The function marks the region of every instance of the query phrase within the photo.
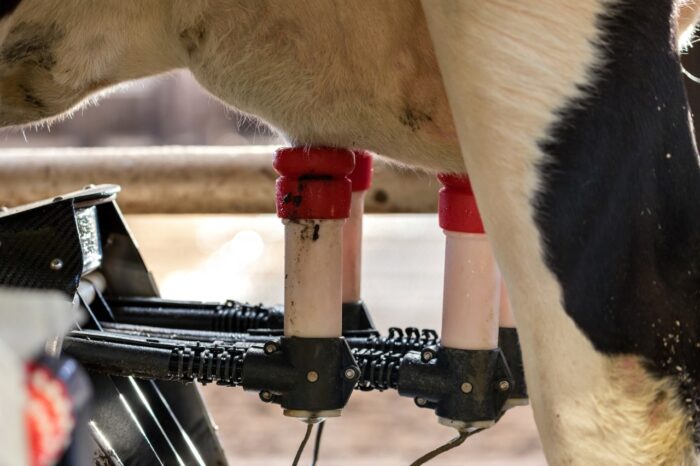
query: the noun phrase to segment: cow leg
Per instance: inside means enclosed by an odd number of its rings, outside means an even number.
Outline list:
[[[599,0],[453,1],[422,0],[455,120],[465,164],[471,177],[487,231],[508,284],[521,337],[528,388],[546,455],[551,464],[695,464],[689,410],[679,381],[664,364],[663,357],[679,358],[678,368],[694,377],[699,368],[691,362],[692,345],[697,344],[697,300],[674,285],[656,293],[685,297],[686,312],[663,308],[665,300],[648,291],[661,277],[655,266],[636,261],[642,252],[658,250],[657,227],[680,224],[684,231],[700,231],[698,223],[688,217],[683,198],[664,199],[673,179],[695,195],[700,182],[675,55],[671,42],[672,0],[617,2]],[[666,329],[673,325],[669,316],[688,322],[687,343],[676,349],[683,357],[663,349],[661,334],[654,332],[654,318]],[[670,135],[678,166],[669,173],[663,163]],[[699,253],[694,232],[677,237],[690,255]],[[654,220],[637,222],[641,207],[648,200]],[[696,262],[675,265],[693,272]],[[682,282],[697,290],[697,280]]]

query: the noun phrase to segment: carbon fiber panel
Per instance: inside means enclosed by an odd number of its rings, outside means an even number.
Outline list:
[[[0,218],[0,285],[10,287],[60,290],[71,296],[75,294],[83,268],[83,260],[72,198],[9,215]]]

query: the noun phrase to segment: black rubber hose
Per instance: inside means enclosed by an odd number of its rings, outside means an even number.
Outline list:
[[[67,336],[63,341],[62,352],[78,360],[88,370],[112,375],[131,376],[139,378],[149,378],[163,380],[175,380],[169,368],[172,351],[167,349],[144,346],[140,346],[104,341],[91,340]]]

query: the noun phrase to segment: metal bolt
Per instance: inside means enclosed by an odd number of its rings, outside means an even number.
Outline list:
[[[63,261],[59,258],[54,258],[50,263],[50,268],[55,271],[58,271],[62,269],[64,264],[63,265]]]
[[[273,341],[270,341],[264,344],[264,352],[267,354],[271,354],[279,350],[279,347],[277,343]]]
[[[498,388],[499,390],[504,392],[509,390],[510,388],[510,384],[507,380],[503,380],[498,383]]]
[[[424,406],[427,405],[427,400],[424,398],[416,398],[415,401],[416,405],[420,406]]]
[[[473,385],[472,384],[468,382],[463,382],[460,388],[462,392],[466,394],[467,394],[471,393],[473,389]]]
[[[260,399],[264,402],[270,402],[272,399],[272,393],[269,391],[261,391],[259,394]]]
[[[306,376],[307,380],[308,381],[312,383],[316,382],[319,378],[319,374],[315,371],[309,371]]]
[[[435,357],[435,353],[433,350],[427,349],[429,350],[424,350],[421,355],[421,357],[424,362],[428,362],[434,358]]]
[[[344,372],[344,377],[349,380],[353,380],[357,375],[355,368],[349,367],[351,368],[347,368]]]

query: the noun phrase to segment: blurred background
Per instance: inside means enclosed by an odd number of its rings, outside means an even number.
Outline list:
[[[168,75],[132,82],[94,104],[81,108],[71,118],[51,124],[50,130],[44,127],[20,130],[0,130],[0,147],[62,147],[129,146],[177,145],[263,145],[281,143],[280,139],[264,124],[231,110],[203,91],[188,72],[178,71]]]
[[[155,209],[128,196],[153,199],[176,195],[177,176],[171,184],[119,174],[129,171],[118,166],[93,169],[72,177],[78,166],[66,166],[63,171],[51,167],[63,156],[57,148],[76,147],[116,147],[106,159],[149,152],[141,148],[151,146],[193,146],[191,159],[184,148],[176,150],[186,161],[176,169],[185,173],[196,152],[211,154],[195,146],[221,146],[224,154],[237,153],[230,145],[247,154],[266,154],[258,164],[267,165],[272,148],[254,149],[247,147],[278,145],[284,142],[265,125],[229,109],[203,92],[188,73],[179,72],[163,77],[139,81],[75,113],[72,118],[44,127],[0,132],[0,206],[19,202],[15,190],[9,190],[6,183],[40,185],[38,191],[27,191],[27,197],[47,189],[79,189],[84,183],[123,183],[127,218],[166,299],[221,300],[229,298],[251,302],[280,303],[283,298],[283,228],[272,212],[274,173],[265,171],[265,180],[253,195],[266,199],[261,205],[240,206],[233,202],[228,210],[225,203],[211,209],[182,209],[208,213],[162,214],[181,210]],[[412,172],[402,174],[394,167],[379,168],[400,180],[411,179],[403,188],[378,188],[369,196],[374,211],[415,212],[367,215],[364,249],[363,294],[381,331],[390,326],[439,328],[441,305],[444,241],[434,210],[437,188],[430,175]],[[399,398],[396,393],[360,393],[355,393],[341,418],[328,422],[321,451],[322,465],[404,465],[453,437],[452,430],[438,425],[432,412],[416,408],[412,400]],[[256,394],[212,386],[202,389],[231,464],[289,465],[303,434],[302,423],[283,417],[278,407],[261,403]],[[430,463],[437,465],[545,465],[529,406],[511,410],[497,426],[473,438],[463,446]],[[198,195],[215,203],[213,192],[234,189],[235,184],[195,184]],[[45,183],[32,179],[22,179],[12,167],[17,164],[38,168]],[[241,182],[255,174],[245,168],[250,161],[235,164],[231,177]],[[168,172],[168,153],[160,151],[154,158]],[[700,85],[693,83],[688,88],[693,101],[700,97]],[[691,72],[699,72],[691,55],[686,65]],[[415,190],[415,199],[401,198],[403,191]],[[199,172],[179,175],[184,183]],[[181,194],[187,207],[192,191]],[[44,197],[60,193],[50,191]]]

